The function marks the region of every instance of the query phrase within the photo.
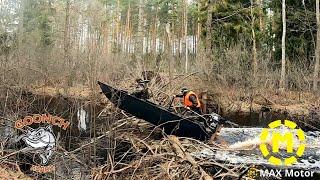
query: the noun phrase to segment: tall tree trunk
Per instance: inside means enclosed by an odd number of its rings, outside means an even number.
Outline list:
[[[286,65],[286,47],[285,43],[286,37],[286,4],[285,0],[282,0],[282,21],[283,25],[282,40],[282,46],[281,44],[282,49],[282,53],[281,68],[280,88],[280,89],[282,92],[285,88],[285,83]]]
[[[257,1],[259,8],[259,30],[262,31],[264,30],[264,25],[263,18],[264,20],[263,11],[263,0],[257,0]]]
[[[132,47],[133,49],[132,42],[133,41],[132,38],[133,34],[132,33],[132,22],[129,23],[128,38],[127,46],[128,48],[128,53],[132,53],[133,52]]]
[[[115,15],[116,16],[115,18],[116,28],[114,41],[116,53],[120,52],[119,51],[120,35],[120,16],[121,18],[120,12],[121,14],[120,9],[120,0],[117,0],[117,3]]]
[[[187,9],[187,2],[188,4],[187,0],[185,0],[184,3],[184,34],[185,50],[185,73],[189,72],[188,71],[188,38],[187,40],[188,32],[188,24]]]
[[[126,53],[129,53],[129,40],[130,32],[129,34],[130,28],[130,24],[131,12],[131,8],[130,3],[127,11],[127,12],[126,24],[125,35],[124,49]]]
[[[71,67],[71,62],[69,54],[70,42],[70,31],[69,33],[70,25],[70,0],[67,0],[66,3],[65,14],[66,12],[65,17],[64,34],[64,54],[65,62],[66,60],[70,69]]]
[[[138,50],[134,53],[137,53],[140,58],[142,57],[144,47],[143,49],[143,46],[144,41],[143,38],[144,40],[143,27],[144,22],[143,15],[143,6],[144,0],[139,0],[138,17],[138,34],[136,48],[134,49]],[[140,53],[140,57],[139,55]]]
[[[142,29],[142,33],[143,37],[142,38],[143,43],[143,47],[142,51],[143,49],[143,54],[146,53],[148,53],[148,33],[147,35],[148,31],[146,30],[147,24],[147,18],[146,20],[144,12],[143,10],[142,16],[143,24]]]
[[[251,9],[250,7],[251,15],[251,22],[252,38],[252,44],[253,42],[252,49],[253,57],[252,62],[253,72],[254,86],[257,80],[257,71],[258,67],[257,58],[256,41],[256,37],[254,27],[255,21],[255,17],[253,13],[253,0],[251,0]]]
[[[171,90],[171,86],[172,72],[172,59],[173,61],[172,52],[172,48],[171,50],[172,43],[172,39],[171,30],[170,30],[171,28],[169,23],[166,24],[166,29],[165,29],[167,37],[167,41],[168,47],[166,48],[167,54],[166,52],[168,61],[169,75],[169,87]]]
[[[196,43],[195,41],[196,45],[196,51],[195,49],[196,56],[199,50],[200,40],[201,25],[200,21],[200,17],[198,14],[197,21],[197,28],[196,39]],[[200,0],[198,0],[197,5],[197,9],[199,15],[200,13],[200,7],[201,5]]]
[[[176,27],[172,19],[171,24],[171,28],[168,28],[172,31],[170,31],[171,47],[170,45],[171,49],[170,47],[171,54],[173,57],[176,56],[177,52],[178,51],[175,51],[177,46],[177,42],[176,37],[176,35],[178,40],[179,37],[177,35],[178,33],[176,29],[175,31],[175,27]],[[172,60],[173,62],[174,58],[172,58]]]
[[[108,23],[104,23],[102,26],[103,38],[103,53],[104,55],[108,55],[109,49],[108,45],[109,45],[108,41],[109,35],[109,28]]]
[[[196,42],[197,28],[197,23],[198,22],[194,21],[192,27],[192,33],[193,31],[192,40],[192,52],[194,58],[196,54]]]
[[[104,54],[107,55],[109,54],[110,50],[109,41],[109,37],[110,25],[108,21],[103,24],[104,40]],[[108,9],[107,5],[105,5],[105,18],[107,19],[109,14],[107,9]]]
[[[314,69],[313,86],[313,90],[316,91],[317,91],[318,87],[317,88],[318,83],[319,67],[319,62],[320,40],[320,19],[319,0],[316,0],[316,13],[317,29],[317,35],[315,53],[315,65]]]
[[[156,58],[157,50],[157,30],[158,14],[158,6],[156,6],[156,11],[153,24],[152,33],[151,51],[152,55]]]
[[[206,52],[207,56],[210,56],[211,52],[212,40],[212,33],[211,35],[212,27],[212,9],[213,3],[212,5],[212,0],[209,0],[207,17],[206,26]]]

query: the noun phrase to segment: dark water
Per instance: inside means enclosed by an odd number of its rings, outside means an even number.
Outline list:
[[[241,126],[246,127],[267,127],[269,123],[274,121],[277,120],[290,120],[295,122],[302,130],[307,131],[315,131],[320,130],[320,112],[312,112],[308,115],[303,116],[299,116],[291,115],[285,112],[279,112],[270,110],[265,112],[259,111],[261,112],[255,112],[253,111],[249,113],[237,112],[236,112],[225,114],[225,117],[238,124]]]

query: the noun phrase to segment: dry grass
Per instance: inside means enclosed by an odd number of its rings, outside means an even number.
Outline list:
[[[13,164],[10,165],[3,163],[2,164],[0,167],[0,179],[5,180],[29,180],[33,179],[27,176],[23,173],[22,173],[17,165],[13,165]],[[12,166],[14,167],[16,168],[12,168]],[[10,167],[11,165],[11,169]]]

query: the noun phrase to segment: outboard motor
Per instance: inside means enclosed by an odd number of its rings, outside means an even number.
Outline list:
[[[212,114],[208,114],[208,116],[206,118],[206,124],[210,129],[215,130],[217,130],[215,129],[219,126],[217,125],[224,124],[222,123],[226,120],[224,118],[219,115],[215,113],[210,113]]]
[[[226,125],[234,127],[238,127],[240,126],[230,121],[223,117],[218,114],[212,112],[212,113],[205,117],[206,119],[206,125],[211,129],[215,131],[218,126],[221,125]]]

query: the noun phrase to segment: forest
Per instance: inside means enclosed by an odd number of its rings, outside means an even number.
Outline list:
[[[275,89],[279,88],[302,91],[317,91],[319,76],[319,58],[317,52],[317,43],[319,38],[317,34],[316,1],[309,0],[297,1],[286,1],[284,10],[280,1],[232,1],[224,0],[220,1],[164,0],[133,1],[129,0],[85,1],[35,1],[31,0],[15,1],[1,1],[1,71],[5,72],[13,68],[18,69],[6,74],[5,83],[9,79],[15,83],[30,83],[34,84],[48,77],[52,83],[72,86],[75,80],[80,84],[88,85],[91,81],[107,74],[111,71],[107,63],[122,64],[130,69],[139,68],[167,73],[182,73],[199,72],[205,75],[206,80],[210,80],[230,86],[266,88]],[[40,76],[36,81],[34,76]]]
[[[225,179],[253,178],[247,172],[252,169],[252,164],[239,165],[222,162],[213,158],[195,155],[194,151],[207,148],[213,151],[225,151],[225,146],[218,143],[206,143],[190,138],[169,135],[147,123],[138,116],[115,107],[103,94],[97,82],[99,81],[130,93],[135,89],[137,79],[148,80],[148,87],[153,94],[149,101],[162,107],[181,106],[180,100],[170,98],[180,92],[181,88],[186,87],[197,93],[208,114],[214,112],[243,127],[265,127],[274,119],[291,119],[306,131],[319,131],[320,111],[320,11],[319,0],[104,0],[0,0],[0,178],[52,179]],[[54,153],[51,158],[55,167],[52,173],[36,173],[30,169],[31,164],[45,162],[43,158],[38,159],[21,149],[23,139],[22,135],[28,128],[17,128],[17,119],[26,126],[41,129],[36,120],[38,114],[52,114],[47,116],[41,116],[44,120],[57,117],[56,124],[52,119],[50,130],[55,138]],[[58,127],[58,121],[65,125],[65,130]],[[33,117],[33,124],[27,122],[28,117]],[[49,166],[38,166],[43,172]],[[21,140],[13,142],[19,135]]]

